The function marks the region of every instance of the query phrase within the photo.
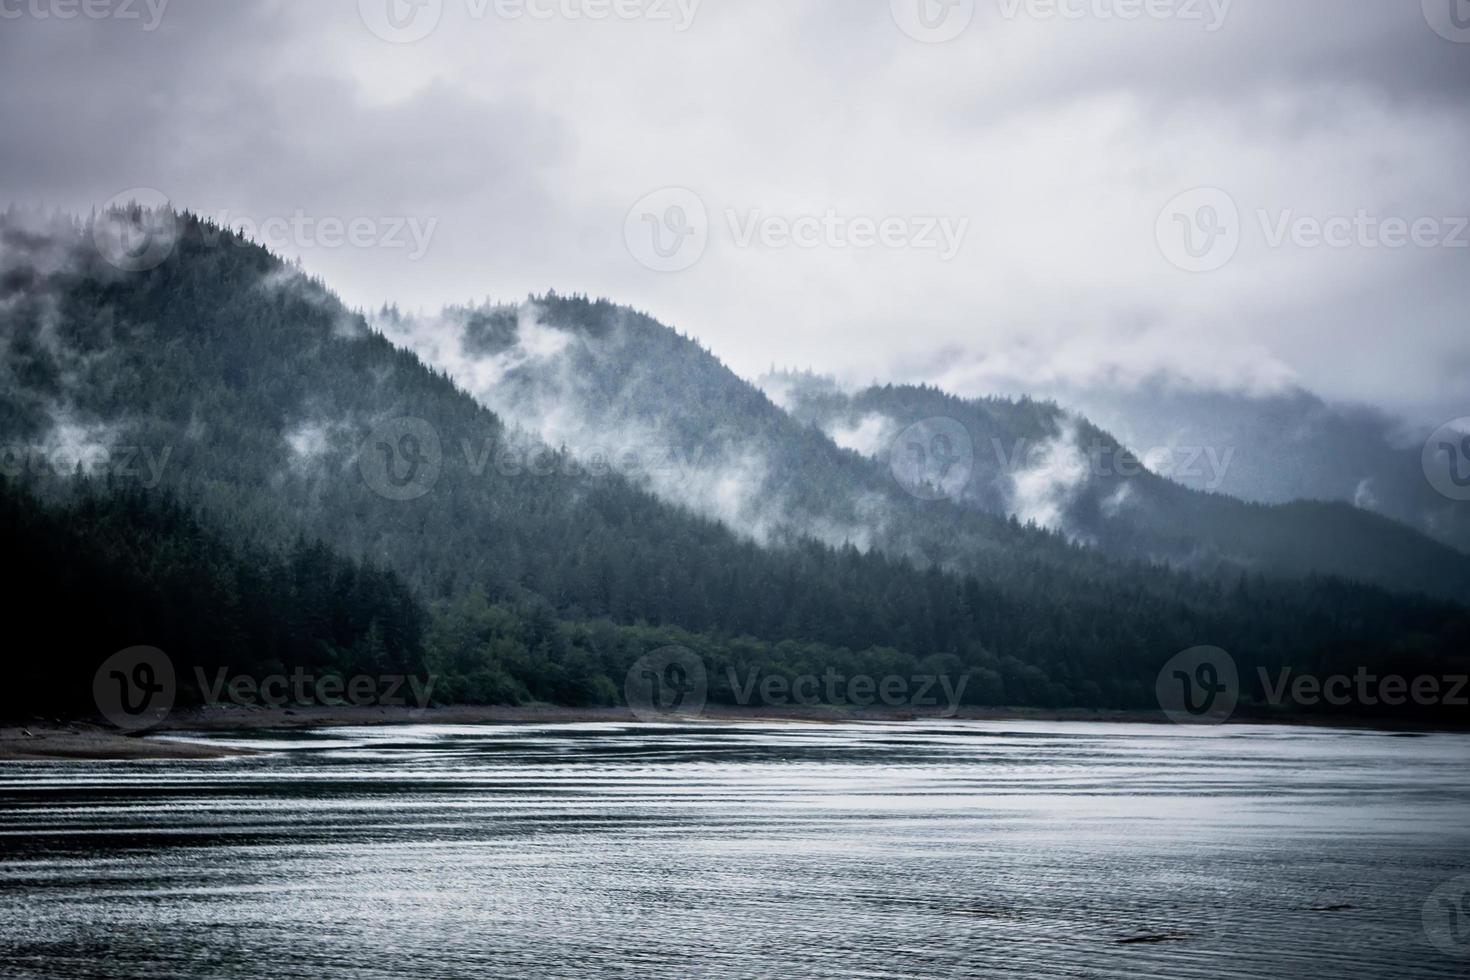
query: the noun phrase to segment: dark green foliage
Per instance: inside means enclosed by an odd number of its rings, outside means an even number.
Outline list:
[[[173,660],[184,704],[201,698],[196,669],[212,677],[220,667],[257,677],[302,668],[316,675],[405,674],[421,672],[426,610],[393,572],[340,557],[324,545],[300,540],[285,550],[232,547],[179,506],[157,494],[80,484],[69,502],[48,508],[0,477],[0,530],[13,576],[5,591],[12,618],[7,631],[7,682],[0,697],[0,717],[87,712],[92,708],[92,679],[100,663],[118,650],[137,645],[158,646]]]
[[[1185,575],[949,503],[926,505],[902,554],[787,538],[763,547],[653,496],[616,474],[592,475],[558,463],[543,473],[506,473],[485,462],[509,437],[499,418],[344,309],[326,289],[224,231],[186,216],[174,253],[156,269],[126,275],[100,262],[84,227],[51,228],[45,236],[0,223],[0,339],[6,346],[0,398],[0,437],[17,444],[45,440],[61,418],[107,431],[112,442],[170,452],[160,486],[72,498],[73,476],[30,475],[27,486],[53,512],[26,498],[8,497],[6,541],[44,572],[16,593],[18,608],[41,608],[61,595],[79,618],[66,634],[26,625],[16,648],[25,703],[72,702],[101,656],[143,642],[198,663],[436,672],[439,700],[611,703],[636,657],[671,640],[694,647],[709,661],[715,700],[728,665],[784,673],[930,670],[970,675],[966,701],[1051,707],[1150,708],[1156,671],[1175,652],[1204,643],[1229,648],[1249,680],[1258,666],[1396,664],[1424,673],[1463,669],[1468,627],[1463,607],[1324,578],[1273,579],[1205,566]],[[429,421],[442,444],[442,469],[430,492],[407,502],[376,494],[361,474],[358,452],[378,423],[405,415]],[[799,511],[822,513],[843,469],[870,466],[852,453],[818,453],[819,433],[782,449],[775,468]],[[701,393],[696,344],[638,321],[652,345],[668,351],[663,384]],[[768,418],[765,399],[748,388],[703,392],[733,427]],[[547,296],[554,318],[605,330],[611,305]],[[482,340],[492,350],[504,325],[488,317]],[[423,639],[419,601],[436,609]],[[710,437],[705,420],[691,420],[689,435]],[[815,470],[796,466],[806,453],[823,461]]]

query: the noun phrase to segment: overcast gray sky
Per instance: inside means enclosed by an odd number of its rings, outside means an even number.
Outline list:
[[[774,364],[815,367],[852,380],[927,380],[970,395],[1056,381],[1124,383],[1160,370],[1201,385],[1268,387],[1296,380],[1331,398],[1362,400],[1433,422],[1470,412],[1470,179],[1470,2],[1461,0],[922,0],[84,0],[0,0],[0,198],[82,209],[134,187],[156,188],[178,205],[251,226],[359,306],[395,301],[410,308],[488,297],[509,300],[549,288],[602,295],[639,307],[699,338],[747,377]],[[320,220],[368,219],[356,245],[336,245]],[[1338,246],[1318,242],[1311,222],[1331,220]]]

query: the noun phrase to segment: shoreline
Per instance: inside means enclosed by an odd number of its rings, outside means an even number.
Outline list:
[[[551,705],[499,706],[452,706],[424,708],[357,706],[242,707],[230,705],[189,708],[171,713],[163,722],[143,732],[130,733],[93,720],[36,719],[29,723],[0,725],[0,762],[33,761],[222,760],[263,754],[254,750],[210,745],[167,738],[169,733],[324,729],[338,727],[416,725],[635,723],[641,721],[627,708],[579,708]],[[991,708],[965,707],[951,715],[884,708],[816,707],[754,708],[709,704],[698,717],[669,716],[668,722],[692,725],[730,723],[893,723],[949,721],[972,722],[1082,722],[1168,726],[1172,723],[1158,711],[1126,710]],[[1336,716],[1241,716],[1223,726],[1252,724],[1296,728],[1332,728],[1403,735],[1465,731],[1451,727]]]
[[[111,727],[90,722],[53,722],[0,726],[0,765],[9,762],[125,761],[172,760],[176,761],[226,759],[260,754],[253,751],[193,742],[141,737],[149,733],[130,734]]]

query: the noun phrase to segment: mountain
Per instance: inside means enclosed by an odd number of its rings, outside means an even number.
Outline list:
[[[1413,589],[1460,600],[1470,595],[1466,556],[1399,523],[1347,504],[1296,500],[1275,506],[1242,502],[1218,490],[1239,465],[1233,444],[1172,443],[1170,452],[1142,460],[1105,430],[1051,402],[997,398],[962,399],[928,387],[882,386],[848,394],[828,380],[808,374],[773,373],[761,381],[797,419],[822,430],[839,442],[876,459],[892,460],[914,441],[946,440],[956,461],[951,497],[974,509],[1036,523],[1112,553],[1185,565],[1220,562],[1277,575],[1335,574],[1392,588]],[[1149,467],[1195,475],[1213,491],[1191,488],[1160,476]]]
[[[1136,560],[1214,572],[1224,568],[1278,576],[1333,575],[1460,600],[1470,597],[1470,558],[1393,521],[1343,505],[1316,503],[1258,506],[1180,486],[1149,471],[1108,433],[1050,403],[996,399],[965,401],[928,388],[873,388],[850,398],[812,376],[780,375],[760,381],[781,403],[733,373],[694,341],[642,314],[610,303],[549,295],[511,306],[452,307],[430,317],[384,309],[375,322],[390,337],[419,352],[506,421],[594,465],[617,466],[661,498],[720,521],[761,543],[804,536],[983,575],[996,574],[1018,551],[1073,568],[1100,558]],[[1193,466],[1228,475],[1234,457],[1201,452]],[[929,473],[947,445],[956,456],[946,474]],[[1049,541],[1021,525],[1054,532]]]
[[[647,316],[603,300],[595,301],[552,294],[515,305],[449,308],[431,317],[384,309],[372,321],[388,338],[414,351],[513,428],[496,466],[511,474],[536,469],[535,446],[554,447],[568,457],[562,468],[577,472],[618,475],[678,508],[719,522],[744,539],[767,547],[811,539],[836,548],[851,546],[963,571],[996,574],[1020,561],[1111,574],[1107,557],[1078,549],[1061,537],[1024,528],[1012,521],[911,497],[873,461],[843,450],[821,432],[796,421],[752,385],[736,376],[699,344]]]
[[[463,311],[454,331],[427,324],[418,345],[458,357],[436,367],[397,345],[320,284],[234,233],[188,215],[163,214],[167,246],[158,250],[160,216],[125,208],[82,221],[9,212],[0,223],[0,440],[13,489],[64,525],[82,479],[110,494],[132,489],[175,504],[232,555],[290,555],[297,541],[318,542],[343,561],[392,572],[429,611],[422,663],[451,675],[448,697],[612,703],[636,659],[673,641],[697,651],[710,666],[710,698],[731,700],[736,668],[790,676],[824,669],[969,677],[966,703],[1118,708],[1153,706],[1156,673],[1178,651],[1205,643],[1228,647],[1249,679],[1252,667],[1361,665],[1443,671],[1459,664],[1470,628],[1463,606],[1332,579],[1273,579],[1202,564],[1187,572],[1125,559],[951,500],[922,500],[882,477],[886,468],[790,418],[687,339],[614,305],[553,296],[509,309]],[[581,404],[536,395],[554,364],[601,364],[584,395],[607,416],[592,427],[669,455],[668,464],[624,453],[614,461],[539,441],[527,426],[566,435],[586,423]],[[56,538],[60,562],[125,546],[121,532]],[[147,262],[120,261],[112,242],[142,243]],[[754,433],[763,452],[732,472],[724,463],[745,458]],[[149,641],[130,632],[115,647]]]
[[[1248,394],[1197,390],[1157,381],[1144,385],[1113,389],[1088,388],[1059,392],[1056,397],[1116,433],[1129,447],[1214,447],[1217,454],[1229,453],[1233,462],[1218,478],[1204,469],[1178,467],[1170,478],[1189,487],[1213,489],[1244,500],[1266,503],[1312,500],[1342,502],[1395,519],[1463,552],[1470,553],[1470,504],[1438,493],[1424,472],[1424,433],[1411,433],[1403,423],[1371,408],[1331,405],[1307,391],[1294,389],[1272,394]]]

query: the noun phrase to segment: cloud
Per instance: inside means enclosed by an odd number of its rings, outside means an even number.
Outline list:
[[[851,519],[840,516],[841,507],[814,514],[799,508],[779,480],[783,475],[760,433],[739,431],[691,432],[681,422],[679,408],[661,398],[669,363],[644,363],[631,342],[625,310],[607,310],[598,329],[588,331],[551,322],[541,302],[528,300],[519,304],[448,308],[436,314],[403,314],[389,309],[374,318],[374,327],[444,373],[512,427],[498,458],[506,472],[519,478],[544,469],[548,451],[565,451],[571,458],[550,468],[569,474],[618,473],[667,501],[714,520],[757,542],[769,544],[799,536],[868,549],[884,529],[886,503],[873,496],[845,502]]]
[[[72,410],[59,408],[53,412],[52,426],[36,446],[46,459],[55,473],[69,474],[79,469],[84,473],[95,474],[109,463],[122,430],[120,426],[99,422],[83,421]]]
[[[438,222],[427,251],[293,245],[290,251],[355,305],[435,309],[474,297],[530,295],[550,288],[613,297],[693,333],[747,378],[774,362],[811,364],[857,384],[876,378],[946,383],[968,396],[1035,378],[1125,384],[1159,373],[1202,387],[1272,391],[1289,382],[1433,421],[1460,414],[1470,378],[1464,250],[1269,248],[1256,212],[1327,217],[1358,211],[1408,218],[1470,214],[1470,195],[1455,166],[1470,155],[1470,57],[1428,28],[1418,4],[1401,0],[1235,0],[1218,31],[1177,20],[1007,18],[985,2],[971,30],[946,45],[921,45],[897,31],[885,3],[703,4],[686,32],[661,23],[472,18],[466,5],[446,4],[441,27],[418,44],[390,46],[363,28],[356,1],[231,3],[171,4],[156,32],[108,21],[9,19],[0,35],[0,185],[20,200],[85,209],[128,187],[151,186],[203,214],[411,217]],[[969,219],[970,231],[953,262],[915,249],[739,247],[722,228],[730,209],[742,213]],[[1179,192],[1201,185],[1229,190],[1246,220],[1239,255],[1221,272],[1191,276],[1163,260],[1153,233],[1161,207]],[[708,252],[687,272],[660,275],[637,265],[622,238],[631,204],[663,186],[691,189],[712,218]]]
[[[1009,513],[1022,523],[1033,523],[1045,529],[1067,531],[1066,515],[1068,506],[1088,481],[1090,473],[1088,458],[1079,446],[1077,422],[1068,417],[1062,422],[1056,435],[1026,455],[1028,465],[1010,474]]]
[[[1376,510],[1379,506],[1377,498],[1372,490],[1372,478],[1365,478],[1359,482],[1355,489],[1353,502],[1356,507],[1369,510]]]
[[[893,420],[879,413],[870,413],[851,423],[834,421],[825,430],[828,436],[839,446],[875,458],[887,453],[898,431]]]
[[[1132,483],[1126,482],[1121,484],[1101,502],[1102,513],[1109,519],[1115,518],[1134,502],[1135,496]]]
[[[284,438],[291,452],[293,465],[306,469],[325,457],[332,450],[332,432],[329,424],[319,421],[311,421],[301,423],[286,432]]]
[[[362,318],[347,311],[338,299],[321,280],[309,277],[298,268],[290,266],[283,266],[263,275],[258,288],[273,294],[284,295],[310,304],[333,315],[333,336],[338,339],[355,340],[364,338],[368,335]]]

